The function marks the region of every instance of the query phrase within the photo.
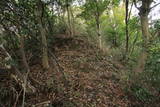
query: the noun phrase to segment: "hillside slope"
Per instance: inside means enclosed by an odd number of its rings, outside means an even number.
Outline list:
[[[26,93],[25,103],[26,107],[34,106],[39,107],[51,107],[110,107],[129,107],[131,103],[127,98],[127,96],[123,90],[118,75],[120,69],[113,64],[110,58],[103,54],[104,53],[94,45],[89,42],[85,37],[76,37],[72,38],[62,37],[57,37],[54,42],[50,49],[51,51],[49,55],[50,61],[50,68],[46,71],[42,69],[40,58],[38,58],[30,64],[31,69],[28,80],[30,81],[31,85],[35,87],[36,92],[30,94]],[[16,90],[17,94],[15,94],[12,90],[8,90],[9,92],[13,92],[13,105],[21,105],[21,101],[23,97],[20,93],[22,92],[22,85],[18,84],[11,79],[10,85],[8,85],[12,87]],[[3,99],[6,101],[11,101],[9,100]],[[9,99],[10,93],[8,97]]]
[[[109,58],[102,54],[104,53],[95,46],[90,44],[89,43],[85,38],[80,40],[77,36],[77,38],[57,38],[54,47],[55,53],[57,57],[61,67],[63,68],[63,72],[64,72],[69,82],[69,83],[68,87],[60,92],[60,94],[64,92],[65,92],[66,96],[67,97],[63,96],[63,98],[69,101],[62,100],[61,105],[57,102],[57,106],[59,107],[63,106],[68,107],[76,107],[74,106],[81,107],[128,107],[130,103],[122,89],[122,88],[119,82],[119,77],[118,79],[117,73],[119,70],[110,62]]]

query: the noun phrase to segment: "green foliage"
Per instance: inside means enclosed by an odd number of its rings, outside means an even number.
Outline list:
[[[102,15],[101,14],[107,9],[109,2],[110,4],[109,0],[101,0],[93,2],[92,0],[87,0],[83,7],[82,6],[83,13],[82,11],[81,16],[85,18],[86,20],[90,20],[94,18],[96,14]]]
[[[77,16],[81,17],[82,20],[83,18],[87,26],[86,29],[87,29],[86,31],[90,37],[92,39],[94,40],[92,41],[97,41],[97,27],[96,29],[97,25],[97,20],[99,20],[99,19],[107,9],[110,2],[111,1],[106,0],[102,0],[96,1],[98,0],[93,1],[91,0],[87,0],[85,4],[82,6],[81,7],[82,12]],[[98,23],[101,24],[101,22]]]
[[[85,5],[82,6],[82,12],[80,15],[81,17],[85,19],[87,25],[86,30],[87,28],[87,32],[91,39],[92,38],[95,42],[97,39],[96,34],[97,29],[96,26],[96,14],[99,14],[100,16],[100,30],[102,38],[102,39],[103,44],[111,45],[111,47],[119,47],[124,43],[125,37],[125,25],[124,21],[125,13],[123,6],[119,6],[119,0],[117,1],[113,1],[101,0],[97,3],[92,1],[87,1]],[[111,8],[110,11],[107,9]],[[96,7],[97,5],[98,9]]]
[[[149,49],[149,53],[147,61],[145,68],[145,71],[136,75],[133,73],[129,75],[131,77],[128,77],[130,82],[129,86],[127,86],[127,92],[128,92],[132,95],[134,95],[137,100],[143,102],[143,103],[148,102],[153,102],[154,100],[160,98],[156,95],[159,93],[160,89],[160,65],[159,61],[160,57],[160,43],[158,38],[150,45]],[[141,49],[136,48],[136,50],[134,53],[134,54],[139,52],[137,51]],[[132,63],[132,68],[133,66],[136,63]],[[133,55],[132,56],[133,58]]]
[[[155,30],[156,29],[160,29],[160,20],[156,20],[155,24],[154,25]]]
[[[102,34],[104,38],[107,41],[105,41],[106,43],[112,45],[110,46],[116,47],[118,46],[119,48],[122,44],[123,42],[124,44],[125,36],[125,27],[124,18],[125,12],[123,6],[118,6],[120,7],[114,7],[110,13],[111,14],[109,14],[105,16],[103,16],[101,20],[103,20],[102,23]]]
[[[147,62],[145,71],[146,73],[146,78],[151,85],[159,90],[160,90],[160,42],[159,42],[160,40],[158,39],[154,41],[154,42],[150,47],[149,53],[149,57]]]
[[[133,84],[130,88],[131,93],[136,97],[134,98],[136,98],[142,102],[148,102],[152,100],[153,96],[146,88],[144,88],[138,84]]]

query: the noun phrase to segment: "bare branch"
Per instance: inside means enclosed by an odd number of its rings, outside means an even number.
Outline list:
[[[137,6],[136,0],[133,0],[135,8],[136,7],[139,11],[140,9],[141,8]]]
[[[160,3],[155,4],[152,8],[151,6],[150,10],[154,8],[160,4]]]

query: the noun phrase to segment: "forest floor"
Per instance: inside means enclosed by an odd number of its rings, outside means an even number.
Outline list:
[[[50,69],[45,72],[42,71],[41,66],[37,64],[31,67],[31,71],[30,77],[34,78],[34,81],[39,81],[37,82],[47,88],[42,91],[35,96],[40,96],[40,100],[35,99],[35,102],[31,97],[29,101],[37,103],[37,101],[41,102],[42,98],[46,98],[44,101],[50,100],[54,107],[127,107],[131,106],[131,102],[126,94],[123,89],[122,85],[120,85],[120,78],[117,73],[124,67],[119,64],[115,64],[100,50],[96,46],[92,45],[85,39],[81,39],[77,38],[57,38],[53,46],[54,53],[60,66],[59,69],[51,57],[50,60]],[[42,86],[38,87],[42,89]]]
[[[125,85],[122,85],[121,80],[120,71],[125,71],[126,69],[121,63],[113,61],[113,59],[108,56],[101,50],[93,44],[86,39],[86,37],[78,37],[70,38],[61,36],[56,38],[54,44],[50,48],[52,54],[49,54],[50,69],[44,71],[42,68],[40,58],[38,58],[30,64],[31,71],[29,75],[30,84],[36,88],[36,93],[26,94],[25,103],[26,101],[26,107],[30,107],[31,105],[37,107],[48,107],[47,105],[49,104],[49,107],[137,107],[137,106],[132,106],[138,103],[134,99],[127,94],[125,90]],[[22,95],[20,99],[17,103],[21,104]],[[53,53],[56,57],[56,62],[54,56],[53,58]]]

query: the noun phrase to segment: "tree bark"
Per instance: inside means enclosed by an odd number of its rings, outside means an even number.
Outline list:
[[[126,29],[126,46],[125,59],[128,57],[128,53],[129,41],[129,35],[128,31],[129,33],[128,28],[128,6],[129,2],[130,1],[126,0],[125,6],[126,14],[125,19],[126,27],[125,31]]]
[[[138,61],[138,65],[136,69],[136,72],[140,72],[144,71],[145,65],[147,59],[148,53],[147,52],[148,40],[149,36],[149,32],[148,29],[149,31],[148,26],[148,16],[140,16],[141,22],[141,26],[143,39],[142,50]]]
[[[72,35],[75,35],[75,20],[73,12],[72,7],[70,7],[71,18],[72,26]]]
[[[100,15],[99,11],[98,2],[99,1],[95,0],[95,4],[96,8],[95,17],[97,30],[97,34],[99,42],[99,47],[101,50],[102,46],[102,38],[100,32]]]
[[[22,36],[19,37],[20,45],[20,52],[22,60],[23,65],[25,69],[25,73],[26,72],[30,70],[29,66],[27,62],[26,56],[24,48],[24,37]]]
[[[97,33],[99,41],[99,47],[101,50],[102,46],[102,38],[100,32],[100,28],[99,17],[96,18],[97,28]]]
[[[136,72],[143,72],[145,68],[145,64],[147,59],[148,54],[147,49],[148,51],[148,44],[150,36],[149,30],[148,17],[150,10],[150,5],[152,2],[152,0],[146,0],[148,1],[142,0],[142,5],[139,10],[140,10],[140,14],[139,12],[141,22],[142,38],[143,38],[142,49],[138,62],[137,69],[136,67]]]
[[[48,69],[49,67],[48,56],[47,41],[46,36],[46,32],[45,27],[44,27],[42,22],[43,20],[43,9],[44,11],[43,7],[44,8],[43,4],[41,0],[39,0],[38,3],[38,8],[40,10],[37,10],[38,19],[37,17],[38,20],[40,33],[41,35],[42,49],[42,65],[44,69]]]
[[[40,30],[42,42],[42,64],[44,69],[50,68],[49,67],[48,58],[48,52],[47,45],[46,32],[44,27],[43,29],[42,23],[43,22],[39,21],[40,26]]]
[[[73,36],[72,30],[71,19],[70,11],[69,7],[70,9],[69,5],[68,0],[66,0],[66,7],[67,13],[68,25],[69,36],[73,37],[71,36]]]

